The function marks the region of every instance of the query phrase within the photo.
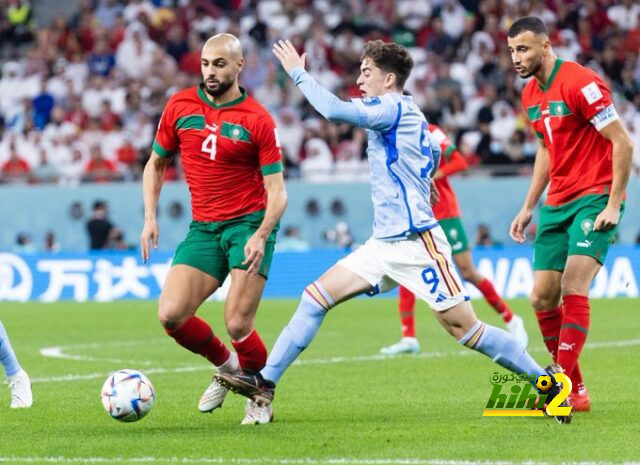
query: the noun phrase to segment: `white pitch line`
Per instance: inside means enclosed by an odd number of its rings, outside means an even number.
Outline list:
[[[298,366],[328,364],[351,363],[381,361],[399,358],[398,356],[376,354],[378,355],[343,357],[337,357],[321,358],[295,361],[293,365]],[[109,373],[94,373],[85,374],[70,374],[48,377],[33,378],[32,381],[41,383],[52,382],[79,381],[97,379],[105,376]],[[195,365],[172,368],[165,368],[161,367],[149,368],[142,370],[146,375],[185,372],[210,371],[212,366],[208,364],[202,364],[200,365]],[[630,340],[594,342],[585,344],[584,349],[600,349],[636,346],[640,345],[640,339],[630,339]],[[407,356],[401,356],[404,358],[441,358],[459,356],[467,356],[477,353],[468,349],[464,350],[445,352],[425,352],[418,354]],[[542,347],[537,347],[529,350],[535,352],[546,352],[546,348]],[[130,360],[122,360],[121,363],[133,366],[135,362]],[[104,359],[98,359],[95,361],[108,361]],[[52,348],[45,348],[40,351],[44,350]]]
[[[76,355],[64,353],[62,346],[56,347],[49,347],[39,350],[40,354],[46,357],[85,362],[102,362],[124,364],[130,364],[150,366],[158,362],[143,360],[136,361],[127,359],[107,358],[96,357],[80,355]]]
[[[470,465],[549,465],[554,462],[526,460],[528,461],[516,461],[488,460],[482,461],[447,459],[391,458],[377,459],[339,457],[322,459],[306,458],[231,458],[217,457],[189,458],[173,457],[169,458],[157,457],[68,457],[57,456],[53,457],[15,457],[0,457],[0,462],[13,463],[84,463],[107,464],[145,463],[162,464],[262,464],[285,465],[319,465],[323,464],[334,465]],[[565,465],[636,465],[640,462],[587,462],[570,461],[561,463]]]

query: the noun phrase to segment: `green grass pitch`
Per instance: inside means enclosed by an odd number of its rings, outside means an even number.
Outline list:
[[[440,328],[424,304],[419,304],[417,315],[418,334],[424,351],[420,356],[378,357],[379,348],[399,339],[399,324],[394,299],[357,299],[332,310],[314,342],[284,376],[277,389],[274,424],[259,426],[240,426],[245,400],[230,393],[222,409],[203,415],[196,410],[199,397],[210,381],[212,371],[204,360],[176,345],[162,330],[155,317],[155,301],[133,301],[113,303],[0,304],[0,315],[20,360],[33,379],[34,407],[26,410],[9,410],[9,390],[0,384],[0,463],[19,464],[75,463],[124,464],[154,463],[317,464],[323,463],[365,465],[408,464],[452,465],[497,462],[624,462],[640,460],[638,382],[640,378],[640,300],[593,300],[591,331],[580,361],[593,404],[591,413],[576,414],[571,425],[560,425],[550,418],[497,418],[481,417],[491,390],[490,379],[497,366],[485,357],[462,348]],[[111,419],[102,408],[99,391],[110,370],[132,367],[146,372],[156,388],[156,403],[147,418],[127,425]],[[295,309],[295,300],[266,300],[260,306],[257,325],[269,348]],[[512,301],[513,309],[525,318],[533,356],[545,366],[549,361],[530,308],[525,299]],[[223,325],[221,303],[206,303],[199,313],[228,341]],[[473,301],[481,319],[500,326],[499,318],[484,302]]]

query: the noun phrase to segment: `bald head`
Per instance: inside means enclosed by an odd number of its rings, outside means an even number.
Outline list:
[[[220,56],[223,55],[234,61],[238,62],[243,59],[242,48],[239,39],[232,34],[224,33],[219,33],[209,38],[205,43],[202,50],[202,54],[212,54]]]

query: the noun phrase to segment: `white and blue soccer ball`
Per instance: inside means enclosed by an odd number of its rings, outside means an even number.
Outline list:
[[[146,376],[137,370],[129,369],[123,369],[114,372],[107,378],[102,388],[101,394],[102,404],[111,417],[117,420],[125,422],[133,422],[141,419],[150,411],[155,399],[155,391],[153,385]]]

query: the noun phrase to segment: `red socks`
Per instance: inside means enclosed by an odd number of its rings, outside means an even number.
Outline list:
[[[559,359],[558,347],[561,339],[561,332],[564,330],[574,329],[573,327],[560,329],[563,325],[563,307],[561,306],[549,311],[539,311],[535,312],[543,338],[545,344],[554,361],[557,361],[566,371],[572,382],[572,392],[577,393],[580,389],[584,389],[584,385],[582,375],[577,360],[579,353],[575,355],[575,361],[571,373]],[[588,310],[588,300],[584,297],[587,303]],[[587,326],[588,324],[588,314],[587,316]],[[581,296],[572,296],[576,298]]]
[[[477,286],[477,287],[491,306],[500,314],[506,324],[511,321],[513,314],[511,310],[498,294],[493,285],[488,279],[484,278]]]
[[[414,294],[403,286],[399,286],[399,298],[398,305],[402,327],[402,337],[411,337],[415,338],[415,324],[414,311],[416,298]]]
[[[535,312],[542,335],[544,343],[546,346],[554,361],[556,361],[559,338],[563,315],[563,308],[561,306],[548,311],[537,311]]]
[[[191,351],[203,356],[216,366],[219,366],[228,360],[230,353],[228,349],[222,341],[214,335],[212,330],[206,321],[195,316],[191,318],[179,328],[171,330],[166,328],[165,331],[181,345]]]
[[[580,295],[566,295],[563,297],[564,315],[559,335],[559,341],[557,357],[557,361],[563,368],[568,375],[573,376],[574,371],[578,365],[578,359],[586,340],[588,332],[590,320],[590,309],[588,297]],[[572,378],[572,383],[578,384],[575,379]]]
[[[255,328],[251,333],[239,341],[231,341],[235,349],[238,356],[240,366],[244,371],[253,372],[258,372],[265,366],[267,358],[267,350],[264,343]]]

